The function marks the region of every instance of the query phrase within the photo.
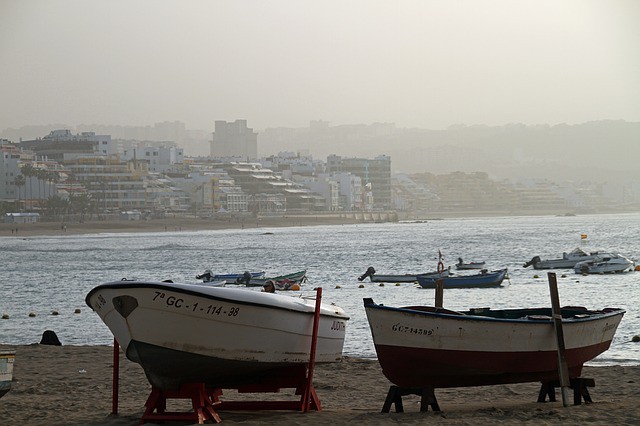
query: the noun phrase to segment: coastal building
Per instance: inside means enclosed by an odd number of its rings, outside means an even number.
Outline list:
[[[340,206],[342,210],[351,211],[359,211],[364,210],[364,201],[363,192],[364,188],[361,177],[349,172],[337,172],[330,174],[331,179],[336,181],[338,184],[340,199]]]
[[[140,146],[134,146],[123,150],[122,156],[122,160],[129,161],[143,162],[147,163],[147,168],[149,172],[164,173],[171,171],[175,168],[175,165],[182,165],[184,161],[184,149],[173,146],[168,147],[162,146],[145,146],[141,144]]]
[[[4,143],[0,145],[0,200],[5,201],[18,199],[20,195],[19,192],[22,187],[24,187],[24,176],[21,180],[18,176],[21,175],[20,168],[21,153],[16,146],[8,143]]]
[[[11,213],[6,213],[4,219],[4,223],[20,224],[31,223],[35,223],[39,221],[40,217],[40,213],[13,213],[9,212]]]
[[[325,208],[325,202],[324,197],[311,191],[300,184],[284,178],[258,163],[235,163],[224,165],[224,169],[229,175],[249,196],[249,210],[256,212],[263,210],[256,210],[268,205],[270,209],[277,207],[283,211],[319,211]],[[279,197],[270,197],[274,195],[284,196],[285,204],[281,203]]]
[[[59,130],[54,130],[44,137],[33,140],[22,141],[17,144],[20,148],[30,150],[39,155],[55,161],[61,162],[73,156],[97,153],[101,152],[108,155],[112,154],[111,139],[111,135],[96,135],[95,132],[82,132],[78,134],[73,134],[70,130],[64,129]]]
[[[107,213],[115,211],[141,209],[152,207],[150,199],[148,202],[146,190],[147,171],[145,163],[136,165],[132,162],[122,161],[115,156],[108,157],[96,156],[76,159],[65,163],[66,167],[72,172],[78,182],[87,188],[87,192],[96,203],[95,205],[98,211]]]
[[[37,156],[33,152],[21,149],[14,144],[1,144],[0,149],[0,201],[18,201],[17,209],[41,207],[44,201],[57,194],[59,183],[65,181],[68,175],[68,171],[58,163],[50,160],[45,156]]]
[[[215,129],[211,143],[211,147],[210,154],[212,158],[238,157],[244,161],[253,161],[257,159],[257,133],[251,128],[247,128],[247,120],[237,120],[232,123],[220,120],[215,121]]]
[[[383,155],[378,156],[373,159],[357,158],[345,158],[335,155],[331,155],[327,157],[327,165],[326,169],[327,173],[333,173],[348,172],[360,177],[364,186],[363,198],[366,210],[368,204],[372,203],[371,208],[378,210],[388,210],[392,208],[391,193],[391,160],[389,156]],[[366,200],[373,200],[369,202]]]
[[[323,175],[316,178],[308,178],[300,182],[314,193],[319,194],[324,198],[325,210],[330,211],[341,211],[340,186],[338,182],[327,175]]]

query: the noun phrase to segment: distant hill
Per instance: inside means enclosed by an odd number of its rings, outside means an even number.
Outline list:
[[[633,180],[640,181],[640,123],[608,120],[580,124],[536,125],[510,124],[502,126],[476,126],[454,125],[445,130],[402,129],[386,123],[299,129],[267,129],[259,134],[259,154],[307,150],[314,158],[323,159],[331,153],[346,156],[371,157],[382,154],[391,155],[393,170],[411,173],[427,172],[438,173],[483,171],[497,178],[547,178],[551,180],[577,180],[619,182]]]

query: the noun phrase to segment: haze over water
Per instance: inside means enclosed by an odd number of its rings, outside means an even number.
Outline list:
[[[207,269],[222,273],[264,269],[269,276],[307,269],[309,281],[302,287],[304,296],[314,295],[313,287],[323,286],[323,302],[342,306],[352,318],[348,323],[344,353],[351,356],[376,357],[361,299],[368,297],[389,306],[433,304],[435,292],[417,288],[411,284],[381,286],[365,281],[362,289],[356,278],[372,265],[380,273],[412,273],[432,271],[436,268],[438,250],[442,250],[446,265],[453,265],[458,257],[471,261],[485,260],[489,269],[509,267],[510,279],[499,289],[445,289],[444,307],[461,310],[473,307],[512,308],[550,306],[547,272],[523,268],[522,264],[536,255],[546,258],[556,258],[578,246],[586,250],[618,251],[635,260],[640,259],[640,214],[561,217],[508,217],[435,220],[422,223],[396,223],[187,232],[31,237],[0,237],[0,256],[3,260],[3,282],[0,286],[0,313],[9,314],[9,319],[0,320],[0,334],[3,344],[29,344],[39,342],[43,330],[54,329],[64,344],[112,344],[112,334],[84,302],[87,292],[100,283],[122,279],[195,281],[195,275]],[[569,270],[556,270],[561,305],[578,305],[594,309],[617,307],[627,310],[610,349],[592,363],[597,364],[638,364],[638,344],[630,342],[633,336],[640,334],[640,273],[580,276]],[[585,242],[580,237],[582,233],[588,236]]]

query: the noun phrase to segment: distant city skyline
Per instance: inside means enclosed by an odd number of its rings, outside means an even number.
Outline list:
[[[622,184],[632,183],[640,189],[640,171],[636,160],[640,155],[640,122],[628,122],[620,120],[600,120],[573,125],[564,124],[527,126],[519,123],[502,126],[452,126],[446,130],[412,129],[401,128],[392,123],[351,124],[336,126],[315,122],[299,128],[271,128],[257,134],[258,159],[281,152],[306,153],[321,161],[333,154],[349,157],[371,158],[381,155],[391,156],[393,172],[416,173],[485,172],[495,179],[505,178],[512,180],[546,179],[557,182],[568,181],[604,182]],[[71,127],[72,132],[95,132],[108,135],[114,139],[160,141],[172,141],[184,149],[184,156],[210,156],[212,132],[187,128],[182,122],[173,121],[131,127],[100,125]],[[0,131],[0,136],[13,141],[42,138],[57,126],[30,126],[18,130]]]
[[[0,73],[0,130],[33,124],[76,123],[106,123],[128,126],[179,120],[190,129],[212,130],[215,120],[246,119],[257,132],[274,127],[306,128],[310,120],[324,120],[333,124],[391,122],[402,128],[445,129],[455,124],[499,126],[511,123],[536,124],[575,124],[598,120],[640,121],[640,2],[629,0],[596,1],[592,0],[459,1],[449,2],[408,0],[398,3],[358,0],[344,2],[246,1],[175,1],[23,0],[0,0],[0,53],[4,61]]]

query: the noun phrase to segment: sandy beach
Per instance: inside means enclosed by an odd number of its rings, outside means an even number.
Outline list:
[[[540,384],[534,383],[471,388],[435,389],[441,412],[420,412],[418,396],[403,397],[405,413],[396,413],[393,406],[390,413],[381,414],[381,410],[390,384],[383,375],[376,360],[344,358],[340,363],[317,365],[314,377],[315,387],[322,405],[322,411],[306,413],[287,411],[219,411],[224,424],[288,424],[292,425],[359,424],[415,424],[428,423],[453,425],[502,424],[591,424],[640,425],[640,366],[585,367],[583,377],[594,377],[596,386],[589,390],[594,403],[563,407],[561,395],[557,390],[557,402],[536,403]],[[54,346],[34,344],[21,346],[0,346],[0,349],[14,348],[16,352],[12,389],[0,401],[0,418],[5,425],[134,425],[139,423],[150,388],[141,368],[120,354],[120,378],[118,415],[111,415],[112,397],[113,347],[107,346]],[[243,399],[261,400],[274,397],[280,400],[298,399],[290,388],[277,395],[251,394],[240,395],[233,391],[225,391],[221,399],[232,401]],[[184,411],[190,407],[186,400],[170,400],[169,410]],[[167,424],[185,424],[185,422],[168,422]]]
[[[247,219],[201,219],[189,217],[179,217],[162,219],[142,220],[96,220],[80,222],[70,222],[66,221],[29,223],[25,224],[0,223],[0,236],[21,237],[99,233],[164,232],[178,232],[229,229],[251,229],[268,227],[308,226],[353,224],[362,222],[355,219],[343,218],[332,215],[298,215],[300,216],[266,217]]]

